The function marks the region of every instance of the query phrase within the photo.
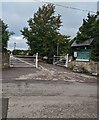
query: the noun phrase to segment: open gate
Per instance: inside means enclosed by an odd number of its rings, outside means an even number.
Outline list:
[[[58,65],[66,67],[68,67],[68,57],[69,55],[68,54],[64,56],[56,56],[54,55],[53,59],[53,63],[54,65]]]

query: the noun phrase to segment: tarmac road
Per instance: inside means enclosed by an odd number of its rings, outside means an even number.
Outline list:
[[[97,86],[96,77],[93,76],[75,73],[64,68],[46,64],[42,63],[39,65],[43,66],[38,69],[37,69],[33,67],[18,67],[6,69],[3,70],[3,85],[2,83],[3,91],[3,98],[7,98],[9,99],[7,115],[7,118],[59,118],[97,118]]]

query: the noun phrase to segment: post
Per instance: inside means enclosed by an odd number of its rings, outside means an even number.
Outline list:
[[[16,47],[16,42],[14,42],[14,51]]]
[[[38,68],[38,53],[36,53],[36,68]]]
[[[59,54],[59,42],[57,42],[57,57]]]
[[[69,54],[68,54],[65,56],[66,60],[66,65],[65,65],[67,69],[68,65],[68,58]]]
[[[55,62],[55,54],[53,57],[53,65]]]

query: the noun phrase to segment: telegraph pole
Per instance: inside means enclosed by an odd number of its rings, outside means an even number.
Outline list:
[[[16,47],[16,42],[14,42],[14,51]]]

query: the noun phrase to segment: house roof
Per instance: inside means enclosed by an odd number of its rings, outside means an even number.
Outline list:
[[[80,43],[76,43],[76,41],[73,42],[71,46],[72,47],[77,47],[84,46],[88,46],[93,42],[93,38],[89,39],[85,41]]]

